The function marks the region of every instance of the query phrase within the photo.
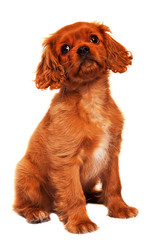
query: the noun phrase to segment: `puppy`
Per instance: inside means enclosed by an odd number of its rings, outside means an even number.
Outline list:
[[[132,59],[132,54],[111,37],[109,28],[103,24],[95,23],[80,22],[66,26],[59,30],[44,41],[42,57],[37,69],[35,84],[38,89],[60,89],[59,93],[54,97],[48,111],[34,132],[30,140],[27,151],[22,159],[17,165],[15,177],[15,196],[14,209],[17,213],[26,218],[29,223],[38,223],[50,220],[49,214],[53,212],[57,213],[61,221],[65,224],[65,228],[72,233],[85,233],[97,230],[97,225],[90,220],[86,211],[86,201],[103,203],[108,209],[108,216],[118,218],[126,218],[135,217],[138,213],[137,209],[129,206],[125,203],[121,195],[121,184],[119,175],[118,158],[120,151],[122,137],[121,137],[124,119],[122,114],[112,98],[110,93],[109,82],[108,78],[110,71],[122,73],[126,71],[128,65],[131,65]],[[101,184],[101,190],[97,192],[95,186],[100,182]]]

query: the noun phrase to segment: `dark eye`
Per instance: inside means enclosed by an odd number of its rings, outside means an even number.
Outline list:
[[[95,44],[99,43],[99,40],[97,36],[95,35],[91,35],[90,38],[90,42],[95,43]]]
[[[65,44],[66,45],[63,45],[61,49],[61,53],[64,55],[68,53],[70,51],[71,47],[69,45]]]

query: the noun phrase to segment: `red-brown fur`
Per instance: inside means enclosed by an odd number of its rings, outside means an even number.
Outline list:
[[[137,209],[128,206],[123,200],[121,194],[121,185],[118,166],[118,157],[120,152],[121,140],[121,136],[124,120],[122,114],[111,97],[108,78],[110,70],[121,73],[125,72],[132,61],[132,54],[128,51],[111,37],[109,28],[102,24],[80,22],[65,27],[53,34],[43,42],[44,47],[41,61],[38,66],[35,82],[38,89],[51,89],[60,88],[59,92],[53,99],[48,111],[34,132],[31,138],[26,152],[23,158],[17,165],[15,179],[15,195],[14,210],[22,216],[26,218],[28,222],[33,223],[48,221],[50,212],[56,212],[68,231],[75,233],[83,233],[96,230],[98,226],[89,219],[86,210],[86,201],[96,201],[102,203],[108,207],[108,215],[112,217],[121,218],[135,217],[139,213]],[[65,43],[71,47],[68,53],[62,55],[61,48]],[[76,52],[83,46],[89,48],[89,52],[85,55]],[[97,193],[94,186],[101,181],[102,189]],[[91,35],[97,35],[99,42],[91,42]]]

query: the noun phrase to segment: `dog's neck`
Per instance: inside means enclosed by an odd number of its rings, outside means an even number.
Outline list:
[[[67,95],[79,93],[81,96],[86,95],[87,91],[88,93],[94,91],[96,90],[94,89],[100,90],[102,94],[105,92],[105,94],[107,89],[110,93],[109,89],[109,85],[108,78],[109,73],[107,71],[106,74],[104,74],[102,78],[96,79],[91,80],[87,82],[80,82],[82,83],[72,81],[69,79],[66,81],[61,89],[61,94],[63,95]]]
[[[57,100],[59,102],[60,98],[62,102],[66,104],[62,104],[69,109],[74,109],[74,112],[78,114],[79,117],[89,124],[92,123],[99,127],[105,131],[106,127],[106,123],[105,120],[108,113],[107,109],[110,105],[109,103],[111,99],[108,77],[109,76],[104,76],[103,78],[99,79],[96,81],[88,82],[87,84],[79,85],[79,88],[73,90],[65,86],[62,87],[60,91],[57,95],[53,100],[53,104],[54,106]]]
[[[84,111],[84,113],[80,113],[87,116],[91,121],[95,122],[99,122],[103,121],[103,114],[102,114],[104,107],[107,103],[108,93],[109,95],[109,91],[108,78],[107,81],[104,77],[104,79],[100,79],[90,84],[88,84],[79,89],[80,96],[79,106],[81,107],[78,109],[83,109]]]
[[[71,87],[67,86],[63,86],[63,87],[60,91],[60,96],[69,104],[70,104],[76,108],[80,115],[84,118],[89,119],[94,122],[103,120],[102,119],[104,114],[102,113],[107,110],[106,109],[107,103],[110,98],[110,91],[108,77],[108,74],[96,80],[85,83],[80,85],[75,89],[72,88],[73,84]]]

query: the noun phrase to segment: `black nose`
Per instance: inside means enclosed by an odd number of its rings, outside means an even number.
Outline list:
[[[85,56],[89,54],[90,50],[91,49],[87,46],[80,46],[82,47],[78,48],[77,53],[79,56]]]

